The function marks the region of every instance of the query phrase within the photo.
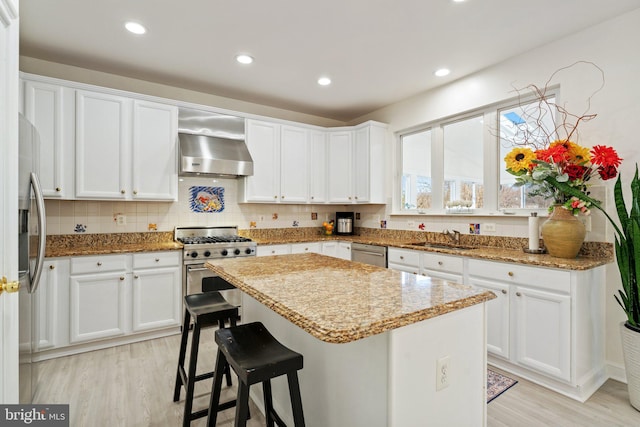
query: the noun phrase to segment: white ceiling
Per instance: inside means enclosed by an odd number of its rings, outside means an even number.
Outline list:
[[[460,4],[449,0],[325,0],[318,2],[299,0],[54,0],[20,0],[21,55],[117,74],[344,121],[352,120],[364,114],[461,77],[602,21],[640,7],[640,0],[468,0]],[[124,30],[123,25],[128,20],[138,21],[149,29],[145,36],[135,36]],[[234,55],[243,52],[255,57],[254,65],[243,66],[235,62]],[[453,69],[448,77],[436,78],[433,70],[444,66]],[[316,80],[322,75],[330,76],[334,83],[326,88],[317,85]]]

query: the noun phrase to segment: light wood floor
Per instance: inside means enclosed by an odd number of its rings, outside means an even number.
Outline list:
[[[70,403],[70,426],[77,427],[121,426],[128,427],[157,426],[181,426],[184,403],[184,389],[179,402],[172,401],[179,344],[179,335],[154,340],[40,362],[39,367],[41,382],[36,392],[35,404]],[[610,380],[584,404],[575,401],[505,372],[520,382],[488,404],[488,427],[586,426],[603,427],[620,426],[640,426],[640,413],[629,405],[625,384]],[[212,370],[215,360],[215,346],[212,329],[202,332],[198,373]],[[211,379],[197,383],[194,409],[199,409],[208,407]],[[219,413],[218,426],[233,426],[234,409]],[[264,418],[253,404],[249,427],[264,425]],[[224,390],[222,400],[233,398],[236,390],[235,386]],[[206,418],[192,422],[192,427],[206,426]]]

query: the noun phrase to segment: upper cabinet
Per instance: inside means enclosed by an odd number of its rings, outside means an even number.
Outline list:
[[[384,203],[384,147],[386,127],[378,123],[370,122],[357,126],[352,130],[337,130],[328,132],[330,160],[328,171],[329,183],[328,187],[330,203]]]
[[[25,81],[23,85],[23,112],[25,116],[37,129],[40,137],[39,152],[39,168],[38,173],[45,198],[74,198],[74,144],[74,119],[75,105],[74,90],[69,88],[37,81]]]
[[[124,199],[130,196],[130,189],[128,185],[131,167],[130,163],[131,131],[131,100],[124,97],[79,90],[76,94],[76,197],[81,198],[110,199]]]
[[[248,120],[246,141],[254,163],[254,174],[244,179],[244,183],[241,200],[247,202],[291,203],[307,203],[309,196],[309,130],[302,128],[268,122]]]
[[[325,203],[327,200],[327,172],[329,159],[327,137],[326,132],[322,131],[310,130],[310,144],[309,169],[310,173],[309,180],[309,201],[312,203]]]
[[[175,200],[177,196],[177,153],[176,149],[177,131],[177,108],[169,105],[132,99],[115,95],[79,90],[76,94],[76,194],[77,198],[115,199]]]
[[[133,103],[132,177],[132,195],[133,199],[166,200],[177,200],[177,134],[178,112],[176,107],[165,104],[136,100]]]

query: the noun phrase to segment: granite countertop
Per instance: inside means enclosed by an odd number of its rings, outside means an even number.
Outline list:
[[[320,255],[310,253],[301,254],[215,260],[206,263],[207,267],[238,288],[318,339],[331,343],[347,343],[481,303],[496,298],[492,292],[469,286]]]
[[[318,241],[327,241],[336,240],[391,247],[447,254],[472,258],[515,263],[562,269],[577,270],[586,270],[611,263],[614,259],[612,254],[605,253],[600,256],[579,256],[574,259],[566,259],[554,257],[547,254],[529,254],[517,248],[493,246],[477,246],[473,249],[466,249],[462,250],[453,248],[420,246],[412,243],[424,242],[424,239],[402,239],[384,237],[351,235],[347,236],[334,236],[302,236],[267,238],[252,238],[260,245],[299,243]]]
[[[159,232],[157,233],[116,233],[69,235],[55,235],[47,236],[47,240],[45,252],[45,257],[59,257],[109,254],[177,250],[181,250],[183,245],[174,241],[172,232]]]

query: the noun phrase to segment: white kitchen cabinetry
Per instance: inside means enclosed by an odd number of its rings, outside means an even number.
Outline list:
[[[181,300],[182,294],[180,253],[175,250],[170,252],[144,253],[133,254],[132,330],[135,332],[172,326],[179,326],[181,322]]]
[[[36,360],[43,360],[52,357],[112,346],[176,333],[181,323],[182,297],[181,251],[159,251],[128,254],[112,254],[46,259],[41,284],[36,295],[37,310],[40,314],[38,333],[39,341]]]
[[[37,129],[40,137],[39,152],[39,168],[38,173],[45,198],[74,198],[74,147],[75,95],[73,89],[42,82],[25,80],[23,84],[23,111],[25,116]]]
[[[258,245],[257,247],[256,256],[263,256],[278,255],[291,254],[291,248],[289,244],[277,244],[275,245]]]
[[[353,182],[354,165],[353,158],[353,131],[342,131],[330,131],[327,133],[328,137],[328,148],[331,158],[328,171],[328,179],[329,203],[354,203]]]
[[[407,272],[415,274],[419,274],[420,270],[420,257],[422,253],[421,251],[389,247],[387,255],[388,259],[387,266],[391,269]]]
[[[326,132],[322,131],[310,131],[310,149],[309,168],[310,172],[309,183],[309,201],[312,203],[325,203],[327,200],[327,187],[328,181],[327,177],[328,167],[328,163],[330,160],[330,152],[328,151],[327,136]]]
[[[346,260],[351,260],[351,242],[338,241],[337,253],[337,257]]]
[[[104,93],[81,90],[76,92],[76,197],[98,199],[128,199],[175,200],[177,195],[177,153],[176,149],[177,127],[177,108],[165,104],[135,101],[130,98]]]
[[[309,133],[306,129],[267,122],[248,120],[246,142],[254,163],[254,175],[244,178],[244,185],[241,191],[241,200],[248,202],[287,203],[307,203],[309,196]]]
[[[322,254],[322,247],[321,242],[309,242],[307,243],[299,243],[291,244],[291,254],[308,253],[313,253]]]
[[[463,283],[464,267],[464,259],[460,257],[447,255],[435,252],[423,252],[422,255],[421,274],[424,275],[457,283]]]
[[[384,203],[384,146],[386,127],[378,123],[368,122],[348,130],[332,130],[328,132],[328,143],[331,160],[329,164],[329,203]]]
[[[177,108],[169,105],[146,101],[134,100],[133,104],[132,177],[132,198],[139,200],[145,199],[152,200],[177,200],[177,125],[178,121]]]
[[[332,241],[326,241],[322,242],[321,254],[333,257],[347,260],[351,260],[351,242],[347,242],[343,241],[334,240]]]
[[[589,397],[606,379],[604,371],[604,266],[588,270],[558,270],[506,263],[469,259],[468,264],[468,284],[492,290],[498,297],[498,302],[489,301],[488,325],[489,357],[490,363],[534,381],[581,401]]]
[[[97,256],[72,258],[70,270],[70,343],[77,343],[123,335],[126,333],[127,313],[127,301],[126,294],[130,286],[130,278],[127,278],[128,262],[128,255],[105,255]]]
[[[44,263],[39,285],[37,291],[33,295],[35,304],[33,309],[38,313],[38,322],[36,325],[36,339],[37,345],[33,352],[43,351],[60,345],[65,342],[67,335],[63,332],[68,322],[64,322],[64,318],[61,318],[61,312],[68,311],[68,295],[69,259],[47,259]]]

